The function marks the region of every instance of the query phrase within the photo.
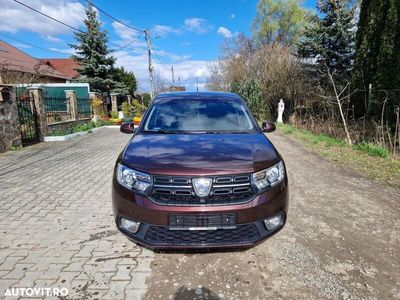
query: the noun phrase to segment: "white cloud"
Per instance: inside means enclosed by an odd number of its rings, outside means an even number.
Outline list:
[[[189,46],[193,43],[186,41],[185,42],[181,42],[180,45],[187,47],[185,46]]]
[[[188,18],[184,20],[184,28],[188,31],[194,32],[200,34],[204,34],[208,32],[213,29],[213,26],[208,24],[206,19],[200,18]]]
[[[157,55],[162,57],[166,57],[173,61],[174,62],[176,62],[189,59],[192,56],[190,55],[179,55],[174,53],[168,52],[164,50],[153,50],[153,52]]]
[[[49,48],[50,50],[64,53],[70,55],[71,55],[75,54],[75,50],[71,48],[63,49],[56,48],[52,47],[54,48]]]
[[[221,27],[223,26],[219,27],[217,33],[225,37],[225,38],[229,38],[233,37],[233,35],[231,31],[225,27]]]
[[[182,56],[182,60],[174,62],[173,64],[167,63],[161,64],[157,59],[153,60],[153,65],[155,70],[168,85],[171,84],[171,66],[174,65],[175,78],[176,82],[180,78],[181,85],[185,86],[189,90],[195,90],[196,86],[196,76],[199,76],[199,87],[201,88],[209,75],[208,67],[209,61],[203,60],[194,60],[188,59],[184,56]],[[140,91],[148,91],[149,82],[148,67],[148,60],[146,52],[140,55],[132,55],[130,51],[118,51],[113,54],[117,59],[116,65],[123,66],[128,70],[133,72],[137,77]]]
[[[168,35],[169,34],[180,34],[182,31],[180,29],[169,26],[163,25],[155,25],[153,29],[153,34],[156,35],[164,37]]]
[[[144,42],[142,38],[140,39],[139,40],[139,36],[141,33],[125,26],[119,23],[114,21],[112,24],[112,26],[115,32],[119,39],[118,44],[122,44],[120,45],[123,46],[129,45],[129,48],[138,47],[145,47],[146,45],[145,40]]]
[[[49,35],[45,35],[47,36],[43,36],[43,38],[49,41],[54,43],[58,43],[63,42],[62,39]]]
[[[231,14],[230,17],[232,19],[233,19],[237,16],[235,14]]]
[[[71,33],[71,29],[35,12],[15,2],[7,0],[0,0],[0,31],[15,33],[22,30],[38,33],[44,36],[53,36],[59,34]],[[28,5],[50,16],[74,27],[79,27],[82,23],[85,13],[85,7],[79,2],[75,0],[48,0],[44,2],[40,0],[30,0]]]

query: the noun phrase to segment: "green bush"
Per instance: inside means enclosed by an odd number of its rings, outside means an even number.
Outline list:
[[[53,136],[62,136],[67,135],[72,133],[72,128],[67,128],[69,129],[56,129],[52,130],[52,132],[48,135]]]
[[[91,129],[98,127],[109,125],[114,125],[114,123],[110,120],[106,121],[101,119],[96,122],[83,123],[77,124],[75,126],[64,129],[54,129],[48,134],[51,136],[62,136],[78,132],[90,131],[91,133]]]
[[[254,80],[250,79],[245,80],[240,82],[236,82],[232,83],[231,87],[231,91],[238,94],[243,98],[258,121],[263,121],[271,119],[271,114],[268,106],[263,96],[262,91],[258,84]]]
[[[114,125],[113,121],[109,120],[105,120],[99,119],[96,123],[96,127],[98,127],[110,125]]]
[[[126,102],[123,102],[121,108],[125,118],[129,118],[131,119],[134,117],[140,117],[144,112],[145,108],[142,109],[142,105],[135,99],[133,99],[130,105]],[[118,118],[118,116],[114,117],[117,118]]]
[[[118,118],[118,113],[116,111],[112,111],[111,114],[111,118],[115,119]]]
[[[370,156],[375,156],[385,158],[385,159],[389,157],[389,151],[387,148],[371,143],[364,142],[359,144],[353,145],[354,150],[355,149],[366,153]]]

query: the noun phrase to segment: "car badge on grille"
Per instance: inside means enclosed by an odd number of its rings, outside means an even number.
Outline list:
[[[209,194],[211,190],[212,184],[212,179],[210,178],[193,178],[192,181],[193,187],[195,192],[198,197],[207,197]]]

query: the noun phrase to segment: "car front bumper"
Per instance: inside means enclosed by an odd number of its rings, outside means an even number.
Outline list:
[[[153,249],[212,248],[247,248],[255,245],[276,233],[284,226],[287,218],[288,200],[288,187],[286,181],[257,196],[251,201],[243,204],[214,206],[171,206],[157,205],[145,197],[136,194],[121,186],[114,179],[112,192],[114,216],[118,229],[130,239],[137,243]],[[235,225],[228,228],[221,227],[213,228],[171,228],[170,223],[170,214],[179,215],[202,216],[224,214],[235,214]],[[120,227],[120,217],[141,223],[138,232],[132,233]],[[264,224],[264,220],[279,214],[282,216],[282,224],[272,230],[268,230]]]

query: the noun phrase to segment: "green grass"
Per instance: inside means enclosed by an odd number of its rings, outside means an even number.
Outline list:
[[[323,134],[315,134],[309,131],[297,128],[291,125],[284,124],[278,126],[278,131],[286,135],[290,138],[301,142],[307,148],[330,160],[332,160],[357,173],[364,175],[380,182],[389,184],[400,188],[400,160],[391,157],[388,149],[375,144],[365,142],[351,146],[347,144],[342,140]]]
[[[373,156],[385,158],[385,159],[389,158],[389,150],[386,148],[375,144],[363,142],[363,143],[358,144],[354,145],[353,146],[354,149],[367,153],[369,156]]]
[[[291,125],[287,124],[281,124],[277,127],[285,134],[294,134],[296,135],[305,142],[307,143],[314,144],[323,144],[327,147],[338,146],[346,146],[345,142],[339,139],[323,134],[315,134],[309,131],[301,129],[299,129]]]

